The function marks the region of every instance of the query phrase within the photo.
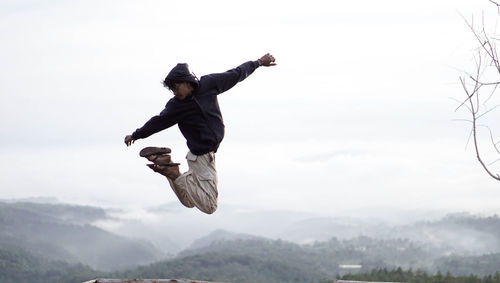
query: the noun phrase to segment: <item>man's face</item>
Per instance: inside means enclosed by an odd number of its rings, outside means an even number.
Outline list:
[[[187,82],[182,82],[178,83],[175,83],[174,86],[173,92],[176,98],[180,100],[183,100],[191,94],[193,90],[193,88],[191,84]]]

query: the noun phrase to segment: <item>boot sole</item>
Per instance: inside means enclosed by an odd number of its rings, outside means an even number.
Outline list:
[[[181,164],[179,163],[170,163],[168,164],[163,165],[153,164],[146,164],[149,168],[153,169],[155,167],[173,167],[178,166]]]

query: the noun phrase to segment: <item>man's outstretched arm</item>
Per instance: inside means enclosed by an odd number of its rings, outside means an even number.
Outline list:
[[[130,135],[126,136],[124,141],[127,146],[132,145],[135,141],[135,140],[148,137],[153,134],[170,127],[174,125],[178,122],[178,117],[171,112],[168,103],[166,107],[159,115],[153,117],[148,121],[144,125],[144,126],[138,129]]]
[[[235,68],[222,73],[211,74],[207,76],[211,78],[217,89],[218,93],[222,93],[228,90],[238,83],[246,78],[255,71],[254,70],[260,66],[264,66],[267,67],[276,65],[274,57],[268,53],[263,56],[255,61],[249,61]]]

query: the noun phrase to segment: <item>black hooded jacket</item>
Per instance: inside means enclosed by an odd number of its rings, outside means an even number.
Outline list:
[[[257,61],[249,61],[235,68],[222,73],[211,74],[201,77],[199,81],[189,71],[187,64],[178,64],[168,75],[166,80],[191,82],[197,85],[197,87],[190,96],[183,100],[180,100],[174,97],[168,101],[163,111],[158,115],[153,117],[142,127],[136,130],[132,135],[134,140],[148,137],[153,134],[177,124],[181,132],[186,139],[189,150],[196,155],[201,155],[211,152],[216,152],[224,136],[224,127],[222,115],[218,104],[217,95],[228,90],[254,72],[259,65]]]

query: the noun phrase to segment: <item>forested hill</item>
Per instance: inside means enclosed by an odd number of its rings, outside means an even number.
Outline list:
[[[66,262],[58,261],[51,261],[41,257],[32,254],[16,247],[5,247],[0,247],[0,282],[5,283],[18,283],[22,282],[37,283],[55,283],[53,282],[70,283],[72,282],[77,283],[84,282],[90,278],[94,278],[104,276],[104,273],[93,270],[89,267],[81,264],[70,264]]]
[[[438,257],[433,252],[406,240],[376,240],[364,237],[350,240],[333,240],[309,245],[299,245],[284,241],[260,239],[219,241],[203,248],[189,250],[182,253],[175,259],[156,263],[118,274],[121,277],[139,277],[168,278],[181,276],[206,280],[229,282],[325,282],[351,272],[369,274],[373,270],[394,270],[401,267],[405,270],[422,270],[419,275],[425,272],[429,275],[439,273],[443,274],[466,275],[475,274],[482,276],[493,274],[499,270],[500,262],[500,254],[478,256],[474,257],[442,256]],[[346,265],[362,265],[361,269],[355,270],[342,268]],[[452,280],[446,282],[456,282]]]
[[[94,226],[95,221],[109,219],[109,211],[100,208],[79,206],[32,203],[12,203],[0,202],[0,276],[0,282],[78,282],[98,277],[125,278],[188,278],[228,282],[318,282],[322,280],[330,280],[347,273],[369,273],[373,270],[401,268],[405,270],[424,270],[432,275],[439,271],[443,274],[465,275],[474,274],[481,276],[494,273],[500,270],[500,249],[498,243],[500,236],[500,220],[497,216],[481,217],[464,214],[455,214],[433,222],[421,222],[409,225],[388,228],[384,233],[340,239],[335,237],[322,241],[314,241],[309,244],[302,244],[221,230],[217,230],[194,241],[190,248],[181,252],[174,258],[166,260],[161,251],[147,241],[128,238],[114,234]],[[127,271],[109,273],[95,270],[118,270]],[[41,278],[36,281],[26,278]],[[65,278],[58,281],[54,278]]]
[[[149,243],[145,241],[128,239],[108,232],[91,225],[94,220],[105,218],[106,214],[103,209],[92,207],[30,203],[0,203],[0,247],[18,247],[31,253],[50,260],[57,260],[72,263],[83,263],[101,270],[112,270],[125,268],[153,262],[162,258],[162,253]]]
[[[200,250],[193,250],[174,259],[160,262],[123,272],[106,273],[93,270],[85,265],[49,261],[16,248],[0,248],[0,282],[41,282],[81,282],[95,278],[191,278],[227,282],[332,282],[340,272],[339,263],[361,262],[367,266],[360,271],[367,274],[363,277],[349,277],[370,280],[378,279],[384,272],[372,272],[368,266],[377,267],[376,270],[397,270],[384,262],[384,257],[394,258],[389,255],[395,251],[390,248],[385,256],[369,256],[376,250],[368,246],[377,243],[369,240],[360,249],[357,242],[344,242],[336,241],[310,246],[301,246],[281,241],[261,240],[243,240],[223,241]],[[486,274],[494,274],[500,263],[500,254],[487,256],[468,258],[451,257],[442,259],[438,266],[460,270],[469,276],[471,268]],[[420,271],[406,278],[433,280],[443,276],[430,277],[433,273]],[[447,274],[447,281],[407,281],[411,282],[483,282],[475,277],[475,281],[461,281]],[[397,243],[385,242],[386,246],[405,247],[405,242]],[[363,242],[368,239],[357,239]],[[404,258],[404,252],[399,254]],[[442,270],[441,274],[448,273]]]
[[[394,268],[401,265],[408,266],[410,263],[424,265],[425,261],[433,257],[430,253],[404,240],[379,241],[368,238],[356,238],[358,239],[340,241],[335,239],[326,242],[303,246],[279,240],[258,239],[218,241],[202,248],[188,250],[180,254],[175,260],[162,262],[125,273],[125,277],[134,275],[155,277],[156,278],[177,276],[188,273],[209,280],[225,281],[232,279],[238,282],[237,277],[226,277],[239,275],[245,276],[248,282],[286,282],[290,281],[307,282],[306,278],[310,280],[334,279],[336,275],[349,272],[339,266],[344,265],[360,264],[364,267],[359,271],[368,271],[374,268]]]
[[[388,231],[385,237],[393,237],[404,238],[419,242],[430,244],[436,249],[440,249],[444,252],[460,254],[479,255],[489,253],[496,253],[500,252],[500,219],[497,215],[482,217],[465,213],[451,214],[437,221],[424,221],[409,225],[398,226]]]

